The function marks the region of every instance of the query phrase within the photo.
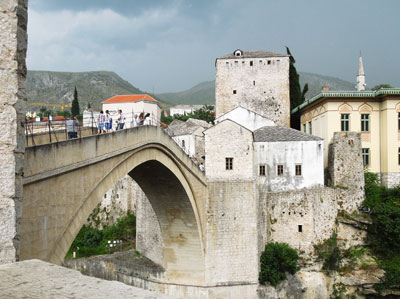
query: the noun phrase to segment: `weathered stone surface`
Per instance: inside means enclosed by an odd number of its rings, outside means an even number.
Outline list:
[[[216,116],[218,117],[240,105],[250,110],[260,114],[275,122],[276,124],[289,127],[290,125],[290,106],[289,83],[289,56],[285,55],[280,55],[280,57],[271,57],[265,54],[265,56],[257,58],[235,57],[224,59],[217,58],[216,63]]]
[[[126,285],[120,282],[103,280],[83,275],[80,272],[51,264],[37,260],[30,260],[11,264],[0,265],[0,298],[30,298],[34,299],[51,298],[102,298],[106,299],[113,298],[141,298],[145,299],[170,298],[174,298],[169,296]]]
[[[24,184],[24,212],[22,218],[22,230],[21,259],[38,258],[60,264],[73,240],[90,214],[100,202],[106,192],[111,188],[123,177],[128,174],[134,179],[145,193],[157,215],[163,242],[163,259],[161,264],[166,270],[165,280],[168,282],[204,285],[204,247],[203,243],[205,207],[207,194],[204,175],[179,147],[161,128],[147,126],[79,139],[27,148]]]
[[[269,285],[267,286],[260,286],[258,290],[259,299],[281,298],[296,299],[304,299],[329,298],[329,292],[327,287],[328,283],[327,278],[323,273],[319,272],[313,272],[301,271],[293,275],[287,274],[287,279],[279,283],[276,288]]]
[[[23,158],[24,146],[23,139],[24,103],[26,101],[25,90],[26,68],[25,60],[27,37],[26,33],[27,13],[27,1],[6,0],[0,2],[0,163],[2,170],[0,177],[0,234],[1,238],[0,247],[0,264],[18,260],[19,252],[19,241],[20,221],[22,192]]]
[[[360,133],[352,132],[335,132],[333,137],[329,146],[328,159],[329,177],[329,186],[335,186],[363,190],[364,186],[364,171],[361,153],[362,146],[361,143],[361,137]]]
[[[137,206],[137,202],[143,200],[146,196],[138,184],[128,175],[126,175],[119,180],[111,189],[106,192],[98,206],[91,214],[88,219],[87,224],[92,227],[100,228],[111,225],[116,223],[119,218],[125,216],[129,213],[136,214]]]

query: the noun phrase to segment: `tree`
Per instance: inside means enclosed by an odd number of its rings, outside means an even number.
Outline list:
[[[296,61],[292,55],[289,48],[286,46],[287,53],[290,57],[289,73],[290,95],[290,110],[291,110],[303,103],[305,98],[305,94],[308,90],[308,84],[304,85],[303,93],[301,90],[299,79],[299,75],[294,65]],[[300,113],[298,112],[290,115],[291,121],[291,128],[295,129],[300,130]]]
[[[75,117],[80,114],[80,111],[78,99],[78,93],[76,88],[75,86],[74,94],[74,98],[72,102],[71,113],[73,117]]]
[[[164,116],[162,112],[161,118],[161,122],[168,124],[172,122],[172,121],[176,119],[184,121],[188,120],[190,118],[203,120],[209,123],[210,123],[214,124],[215,116],[214,110],[214,106],[210,105],[204,105],[203,107],[190,113],[182,115]]]
[[[305,96],[309,89],[308,83],[306,83],[303,88],[302,95],[302,101],[304,102],[305,100]]]
[[[275,286],[282,280],[286,279],[286,272],[293,274],[298,271],[297,262],[299,257],[297,251],[289,246],[288,244],[284,243],[273,242],[266,245],[264,250],[261,255],[260,260],[260,264],[259,281],[262,285],[268,282],[272,285]]]
[[[380,84],[375,86],[371,89],[374,90],[378,90],[384,88],[394,88],[389,84]]]

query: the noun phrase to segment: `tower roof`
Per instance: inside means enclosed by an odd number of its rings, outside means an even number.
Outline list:
[[[259,50],[257,51],[243,51],[239,49],[236,49],[234,53],[222,56],[217,58],[218,59],[229,59],[248,58],[258,58],[277,57],[289,57],[289,55],[285,54],[276,53],[272,52]],[[235,53],[240,53],[240,55],[235,55]]]

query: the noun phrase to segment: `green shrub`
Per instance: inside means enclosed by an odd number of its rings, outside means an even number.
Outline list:
[[[337,241],[337,237],[335,232],[330,238],[326,240],[322,243],[314,246],[316,250],[318,255],[318,259],[323,261],[323,265],[322,269],[324,270],[333,271],[337,271],[339,268],[340,263],[342,259],[342,255],[339,248],[338,249]]]
[[[88,257],[88,256],[104,254],[108,253],[107,244],[108,240],[121,240],[125,242],[131,242],[135,240],[136,234],[136,219],[135,215],[128,213],[127,215],[117,220],[117,222],[113,225],[105,227],[101,230],[85,226],[82,227],[72,244],[66,256],[66,258],[72,257],[72,252],[77,248],[77,257]]]
[[[267,282],[274,286],[275,286],[282,280],[286,279],[286,272],[293,274],[298,270],[297,265],[298,255],[297,251],[289,246],[288,244],[275,242],[276,243],[269,243],[265,246],[265,250],[262,252],[260,260],[261,264],[261,270],[259,274],[259,282],[263,284]]]
[[[374,254],[376,254],[378,259],[378,265],[386,272],[380,283],[375,285],[377,290],[381,290],[395,288],[400,289],[400,187],[392,188],[387,188],[378,184],[377,175],[366,172],[365,175],[365,194],[366,198],[364,202],[364,206],[370,208],[371,212],[370,216],[372,223],[368,228],[368,232],[367,239]]]

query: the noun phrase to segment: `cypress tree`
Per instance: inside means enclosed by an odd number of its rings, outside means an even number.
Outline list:
[[[308,89],[308,84],[304,88],[303,93],[302,93],[299,81],[299,75],[294,65],[296,61],[292,55],[289,48],[286,45],[287,54],[290,55],[289,75],[290,93],[290,110],[300,105],[304,100],[304,96]],[[300,113],[290,115],[291,128],[295,129],[300,130]]]
[[[80,114],[80,111],[78,99],[78,93],[76,88],[75,86],[74,94],[74,98],[72,102],[71,112],[72,116],[76,117],[77,116]]]

